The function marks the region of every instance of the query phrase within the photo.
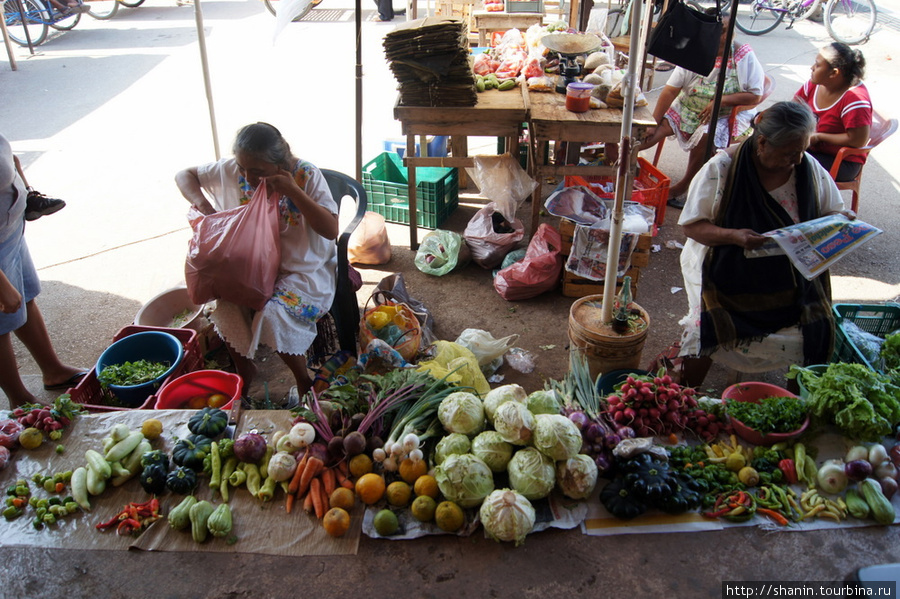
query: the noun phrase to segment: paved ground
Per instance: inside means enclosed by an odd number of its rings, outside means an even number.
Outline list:
[[[89,366],[148,298],[180,281],[188,231],[184,218],[186,207],[171,179],[178,169],[214,158],[192,9],[167,0],[150,0],[138,9],[124,9],[110,22],[83,20],[74,31],[55,36],[31,56],[17,48],[18,72],[0,63],[0,128],[24,161],[30,181],[41,190],[70,202],[63,212],[28,225],[28,242],[45,285],[40,300],[59,352],[70,362]],[[323,596],[369,593],[423,596],[560,596],[565,595],[716,596],[723,580],[835,580],[865,564],[899,560],[896,528],[771,535],[753,529],[720,533],[628,536],[597,539],[570,532],[541,532],[517,549],[474,538],[442,538],[400,543],[362,541],[358,557],[293,559],[218,555],[141,554],[0,548],[5,569],[0,597],[62,596],[165,597],[273,596],[301,589]],[[256,1],[222,0],[203,3],[221,152],[227,154],[233,132],[248,121],[268,120],[281,128],[298,153],[325,167],[352,172],[354,167],[353,90],[354,64],[353,30],[347,0],[328,0],[328,21],[293,24],[272,44],[273,20]],[[362,270],[367,291],[388,272],[405,272],[411,292],[435,310],[440,337],[453,339],[465,327],[485,328],[498,336],[520,332],[520,345],[536,352],[538,368],[532,375],[507,374],[531,390],[566,372],[565,327],[570,299],[552,293],[530,302],[507,304],[491,289],[488,274],[475,266],[438,280],[415,271],[404,228],[391,227],[395,258],[387,266]],[[834,300],[849,302],[882,302],[900,297],[900,272],[896,265],[900,135],[875,151],[866,167],[861,217],[886,232],[833,269]],[[671,209],[657,241],[660,247],[641,279],[638,299],[650,312],[654,323],[645,353],[652,356],[677,337],[677,321],[686,309],[675,250],[668,244],[683,241]],[[396,93],[380,49],[381,36],[393,26],[372,21],[374,11],[366,9],[363,33],[365,100],[363,140],[366,161],[381,151],[381,141],[401,134],[390,114]],[[821,23],[804,23],[749,40],[777,85],[771,100],[789,99],[807,76],[817,48],[829,41]],[[899,35],[893,18],[862,49],[869,62],[868,82],[876,107],[897,116],[892,98],[900,97],[900,85],[893,60]],[[466,197],[446,227],[460,231],[481,201]],[[670,142],[659,166],[676,178],[686,157]],[[19,347],[19,366],[31,385],[39,389],[38,370]],[[272,393],[284,392],[289,384],[276,367],[269,371]],[[725,373],[714,372],[707,384],[721,390]],[[493,140],[481,140],[485,153],[492,152]]]

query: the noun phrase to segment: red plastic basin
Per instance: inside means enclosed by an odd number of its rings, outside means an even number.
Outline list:
[[[215,407],[226,410],[231,408],[233,401],[240,400],[243,381],[239,375],[219,370],[198,370],[184,375],[169,382],[158,392],[155,409],[198,409],[206,406],[197,404],[191,406],[192,400],[198,401],[199,397],[208,397],[213,394],[222,394],[229,398],[226,404]]]
[[[722,395],[723,400],[731,399],[744,402],[760,403],[762,399],[769,397],[798,397],[782,387],[762,382],[746,382],[736,384],[726,388]],[[735,433],[750,444],[769,446],[779,442],[793,439],[800,436],[810,424],[808,415],[803,423],[797,430],[789,432],[763,434],[751,428],[739,420],[729,416],[729,420]]]

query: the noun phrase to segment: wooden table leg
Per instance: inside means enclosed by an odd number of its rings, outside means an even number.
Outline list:
[[[463,158],[468,156],[467,136],[463,135],[453,135],[450,140],[451,144],[451,152],[454,158]],[[459,190],[466,188],[468,184],[467,174],[465,168],[460,167],[458,170],[458,182]]]
[[[407,160],[408,190],[409,226],[410,238],[410,249],[414,251],[418,249],[417,232],[417,194],[415,156],[415,136],[411,134],[407,134],[407,148],[406,152]]]
[[[532,194],[531,237],[535,234],[539,224],[542,194],[543,172],[542,172],[545,159],[545,143],[532,137],[530,145],[530,157],[534,157],[530,162],[532,177],[538,182]]]

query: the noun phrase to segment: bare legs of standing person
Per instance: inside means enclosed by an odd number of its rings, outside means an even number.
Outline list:
[[[72,380],[83,370],[62,363],[53,347],[42,315],[34,299],[26,303],[27,321],[14,332],[32,356],[42,373],[42,379],[45,386],[54,386]],[[38,399],[26,388],[19,374],[10,333],[0,335],[0,386],[8,398],[12,408],[28,403],[40,403]]]
[[[313,381],[309,374],[305,355],[296,355],[283,353],[279,352],[278,354],[294,375],[297,385],[299,396],[302,397],[312,387]]]

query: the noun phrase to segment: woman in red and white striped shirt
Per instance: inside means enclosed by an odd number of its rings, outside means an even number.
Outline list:
[[[811,77],[795,94],[795,101],[809,105],[817,119],[817,130],[811,137],[808,152],[818,160],[826,169],[830,169],[841,146],[862,147],[868,142],[872,118],[872,106],[868,91],[862,81],[865,69],[865,60],[861,52],[841,43],[833,42],[820,50],[811,69]],[[847,156],[842,163],[836,181],[850,181],[859,173],[865,160],[865,156]]]

